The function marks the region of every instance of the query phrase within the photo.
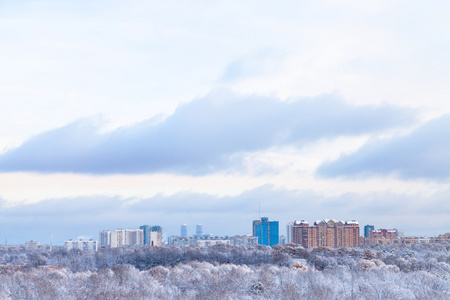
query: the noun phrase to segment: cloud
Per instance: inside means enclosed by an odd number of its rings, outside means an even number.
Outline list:
[[[172,115],[160,122],[156,122],[152,119],[106,133],[99,133],[98,126],[88,119],[84,119],[60,128],[45,132],[30,139],[17,148],[8,151],[0,156],[0,171],[68,172],[97,174],[170,172],[192,174],[205,174],[231,168],[236,164],[236,155],[248,152],[263,150],[275,146],[291,145],[300,147],[323,138],[332,138],[340,136],[354,136],[386,130],[399,126],[406,126],[415,121],[415,111],[391,106],[356,106],[347,104],[337,96],[329,95],[308,99],[292,101],[281,101],[275,98],[254,96],[240,97],[226,90],[215,90],[206,96],[178,107]]]
[[[396,137],[385,140],[376,140],[367,144],[354,153],[348,155],[344,155],[334,161],[325,163],[317,169],[317,174],[327,177],[349,177],[386,175],[393,173],[404,179],[423,178],[427,179],[442,180],[450,177],[450,158],[449,154],[450,144],[450,115],[448,114],[429,122],[410,133],[404,136]]]
[[[195,224],[202,223],[206,232],[221,236],[251,233],[251,222],[259,217],[259,207],[262,216],[266,216],[270,219],[280,221],[280,234],[285,235],[285,223],[304,218],[311,223],[319,219],[331,218],[343,220],[352,219],[358,220],[362,226],[367,223],[373,224],[378,228],[391,228],[396,227],[411,235],[436,235],[447,230],[450,225],[448,215],[444,213],[450,209],[450,189],[430,195],[415,194],[409,195],[381,192],[364,194],[349,193],[333,197],[307,190],[303,191],[277,188],[271,185],[264,185],[235,196],[222,196],[184,191],[173,195],[157,195],[146,198],[125,198],[118,196],[84,196],[44,200],[38,203],[7,206],[5,201],[0,201],[0,239],[7,238],[9,243],[22,243],[31,239],[46,243],[50,242],[52,237],[55,244],[61,244],[67,239],[74,238],[81,235],[97,239],[99,230],[121,228],[138,228],[144,224],[161,225],[166,236],[179,234],[180,225],[186,223],[192,234]],[[416,222],[419,217],[422,222]]]

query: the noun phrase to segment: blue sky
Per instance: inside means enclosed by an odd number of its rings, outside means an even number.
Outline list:
[[[125,3],[118,1],[3,1],[0,6],[0,196],[2,211],[0,238],[16,244],[30,239],[58,243],[81,235],[96,238],[99,230],[160,224],[167,234],[179,234],[179,224],[188,223],[192,232],[196,223],[203,223],[204,230],[220,236],[251,233],[251,221],[258,217],[259,204],[263,214],[280,221],[283,235],[286,223],[298,219],[358,219],[362,225],[369,223],[378,228],[400,228],[408,235],[435,235],[450,231],[450,209],[448,205],[450,102],[449,22],[446,13],[450,8],[447,2],[397,1],[285,1],[274,3],[270,1],[177,1]]]

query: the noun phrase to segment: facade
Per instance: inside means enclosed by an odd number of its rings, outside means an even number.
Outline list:
[[[83,251],[93,251],[93,252],[97,251],[97,241],[90,239],[92,240],[83,240],[79,239],[81,240],[69,240],[65,242],[65,246],[64,244],[66,250],[77,249]]]
[[[263,245],[269,246],[273,246],[279,244],[279,221],[269,221],[267,217],[262,217],[261,220],[253,220],[253,236],[258,237],[258,244]]]
[[[351,247],[359,244],[359,225],[357,221],[353,220],[344,222],[342,221],[337,221],[330,219],[316,221],[312,227],[306,220],[294,221],[292,232],[292,242],[307,248],[320,246],[321,247]]]
[[[374,230],[375,229],[374,225],[365,225],[364,228],[364,236],[365,238],[369,238],[370,236],[370,231]]]

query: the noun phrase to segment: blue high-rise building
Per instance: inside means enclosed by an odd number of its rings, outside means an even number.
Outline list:
[[[150,230],[150,226],[148,225],[144,225],[140,226],[140,229],[143,230],[144,240],[144,245],[149,245],[150,241],[149,234]]]
[[[180,234],[181,232],[181,237],[187,237],[187,224],[183,224],[182,226],[181,224],[181,230]]]
[[[162,227],[158,225],[153,225],[155,226],[151,226],[151,232],[157,232],[162,234]]]
[[[262,217],[261,220],[253,220],[253,236],[258,237],[258,244],[263,245],[269,246],[273,246],[279,244],[279,221],[269,221],[267,217]]]
[[[197,224],[196,227],[196,236],[200,237],[201,236],[203,235],[202,224]]]
[[[373,229],[374,231],[374,225],[365,225],[364,228],[364,237],[368,238],[369,236],[370,238],[370,233]]]

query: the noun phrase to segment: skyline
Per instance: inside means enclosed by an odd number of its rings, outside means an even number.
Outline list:
[[[122,3],[118,1],[3,1],[0,5],[0,238],[16,244],[32,239],[45,243],[83,236],[97,239],[98,230],[134,227],[144,224],[160,224],[168,234],[177,233],[181,224],[200,224],[217,235],[251,233],[251,221],[257,219],[260,203],[262,214],[280,222],[280,229],[293,220],[352,219],[377,227],[402,229],[407,235],[433,236],[450,231],[450,140],[450,79],[448,2],[426,3],[415,1],[341,1],[284,1],[282,5],[268,1],[217,1]]]
[[[286,235],[279,227],[279,220],[272,220],[269,222],[274,224],[277,234],[276,236],[279,241],[270,245],[272,248],[275,244],[282,245],[293,243],[300,245],[301,243],[291,241],[295,238],[294,231],[306,226],[306,228],[317,228],[318,225],[325,224],[330,225],[332,229],[335,223],[339,223],[343,226],[356,226],[358,234],[356,236],[359,241],[350,247],[365,244],[361,239],[368,238],[371,231],[376,232],[378,237],[375,239],[404,239],[411,243],[411,239],[415,240],[439,238],[444,235],[449,235],[450,233],[439,234],[439,236],[423,236],[405,235],[403,231],[398,228],[392,228],[388,229],[369,224],[363,225],[356,220],[346,220],[324,219],[316,220],[311,223],[303,219],[290,221],[286,223]],[[226,239],[234,237],[258,237],[263,229],[255,230],[255,226],[263,227],[264,222],[269,223],[268,217],[262,217],[252,221],[252,228],[253,234],[232,234],[216,235],[213,233],[203,233],[202,229],[202,224],[195,224],[196,229],[195,233],[189,233],[189,224],[182,224],[180,229],[180,234],[169,234],[165,233],[160,225],[140,225],[139,228],[113,228],[103,229],[98,232],[99,239],[92,238],[87,236],[80,236],[64,239],[63,245],[69,241],[94,241],[102,244],[106,240],[102,236],[105,232],[124,231],[130,231],[135,232],[139,230],[143,231],[143,238],[142,245],[149,245],[149,241],[145,237],[149,234],[148,230],[155,233],[160,233],[160,240],[163,245],[172,245],[173,238]],[[15,244],[7,243],[6,239],[4,244],[0,243],[3,246],[15,246],[33,243],[40,244],[39,240],[31,240]],[[53,240],[48,244],[41,244],[42,245],[51,245],[59,247],[65,247],[61,244],[54,244]],[[306,248],[318,246],[309,246],[301,245]],[[325,247],[339,247],[329,245]],[[261,245],[268,245],[264,243],[258,243]],[[388,235],[385,238],[383,232]],[[273,232],[271,228],[268,232]],[[129,246],[136,245],[131,243]]]

